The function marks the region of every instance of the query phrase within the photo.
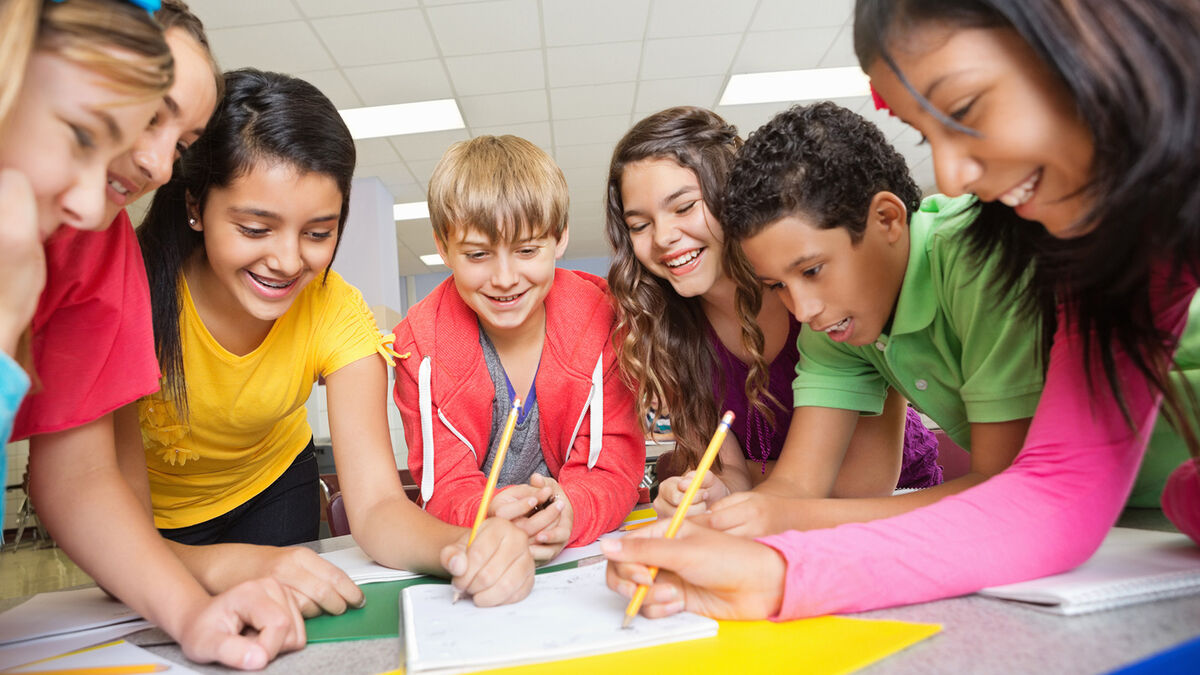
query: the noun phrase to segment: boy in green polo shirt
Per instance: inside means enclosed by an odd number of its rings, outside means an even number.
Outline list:
[[[731,170],[722,217],[726,238],[739,243],[762,285],[780,297],[804,327],[799,338],[800,361],[793,387],[795,411],[785,446],[771,475],[750,493],[732,495],[712,506],[711,525],[740,534],[756,535],[789,529],[811,529],[890,516],[925,505],[979,483],[1010,465],[1020,449],[1043,387],[1043,368],[1038,359],[1038,322],[994,287],[995,265],[970,253],[966,231],[978,211],[975,198],[934,196],[923,201],[902,156],[890,146],[877,128],[856,114],[829,102],[789,109],[751,135]],[[971,454],[970,472],[938,486],[898,496],[863,499],[827,499],[859,414],[879,414],[888,388],[895,388]]]

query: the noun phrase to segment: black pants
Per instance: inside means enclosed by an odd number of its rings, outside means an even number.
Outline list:
[[[277,480],[250,500],[226,513],[199,524],[180,528],[160,529],[160,533],[170,540],[189,545],[203,545],[221,543],[242,543],[279,546],[287,546],[315,540],[319,537],[320,510],[319,475],[314,445],[312,440]]]

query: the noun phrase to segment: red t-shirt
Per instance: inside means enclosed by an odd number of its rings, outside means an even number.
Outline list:
[[[87,424],[157,389],[160,374],[155,354],[148,283],[142,258],[129,216],[123,209],[108,229],[91,233],[63,227],[45,243],[47,281],[32,322],[32,349],[35,372],[41,383],[40,391],[25,398],[14,421],[13,441],[39,434],[52,433]]]

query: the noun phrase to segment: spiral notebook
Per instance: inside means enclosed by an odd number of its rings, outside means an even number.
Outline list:
[[[717,621],[686,612],[655,621],[638,617],[629,629],[620,628],[628,600],[609,590],[605,584],[605,565],[595,564],[539,575],[530,596],[515,604],[479,609],[469,599],[452,604],[453,587],[446,585],[411,586],[402,591],[401,602],[406,672],[447,674],[550,661],[658,645],[678,641],[716,637],[718,629]]]
[[[983,589],[979,593],[984,596],[1023,603],[1032,608],[1063,615],[1075,615],[1116,608],[1138,603],[1200,593],[1200,547],[1184,534],[1113,527],[1098,551],[1083,564],[1068,572],[1039,579]]]

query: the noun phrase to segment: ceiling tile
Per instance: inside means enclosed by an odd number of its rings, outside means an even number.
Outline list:
[[[420,5],[417,0],[339,0],[335,3],[328,0],[295,0],[301,11],[307,16],[313,18],[317,17],[336,16],[401,9],[416,8]],[[248,4],[245,0],[241,0],[243,5]]]
[[[316,19],[311,22],[339,64],[347,67],[432,58],[438,56],[437,51],[422,14],[418,9]]]
[[[298,77],[311,83],[319,89],[340,109],[360,107],[364,104],[341,72],[337,70],[325,70],[298,74]]]
[[[715,105],[720,95],[725,78],[721,76],[709,76],[705,77],[658,80],[639,83],[635,105],[635,114],[639,117],[671,107],[682,105],[690,105],[710,108]]]
[[[498,0],[500,1],[431,7],[426,10],[442,54],[448,56],[540,48],[542,44],[541,31],[536,0]]]
[[[733,63],[733,73],[748,73],[816,68],[841,29],[836,27],[748,33]]]
[[[789,0],[761,0],[750,30],[774,30],[819,27],[840,26],[849,20],[853,12],[854,0],[822,0],[818,2]]]
[[[440,59],[423,60],[344,69],[345,75],[362,99],[363,105],[372,106],[452,98],[454,93]]]
[[[559,120],[622,114],[627,116],[633,108],[635,82],[576,87],[550,89],[550,101],[553,118]]]
[[[421,201],[426,200],[427,196],[425,186],[417,183],[415,179],[410,181],[386,182],[384,183],[389,192],[392,196],[396,203],[403,203]]]
[[[613,82],[630,81],[637,79],[643,44],[639,41],[571,47],[551,48],[547,50],[547,70],[551,87],[574,86]]]
[[[439,159],[419,160],[414,160],[406,162],[409,168],[415,177],[418,185],[423,189],[427,188],[430,177],[440,158]]]
[[[660,79],[722,74],[728,72],[736,49],[742,37],[738,35],[728,35],[650,40],[646,42],[641,75],[642,79]]]
[[[440,159],[447,149],[454,143],[468,139],[469,135],[465,129],[396,136],[389,138],[391,144],[405,161],[415,160]]]
[[[251,3],[244,0],[193,0],[188,3],[189,7],[203,22],[208,31],[222,28],[288,21],[302,18],[290,0],[257,0]]]
[[[465,121],[470,127],[481,126],[495,126],[516,123],[548,120],[547,94],[543,89],[535,91],[465,97],[459,97],[460,107]]]
[[[416,184],[416,180],[406,163],[394,159],[391,163],[372,165],[360,165],[356,170],[356,177],[375,176],[386,185],[391,184]]]
[[[374,138],[370,139],[360,139],[355,141],[357,160],[357,166],[362,167],[398,163],[400,159],[395,150],[386,138]]]
[[[552,120],[555,144],[559,146],[582,145],[601,143],[609,143],[613,144],[622,137],[630,125],[630,119],[629,114],[611,116],[564,120]]]
[[[914,180],[922,191],[923,196],[938,192],[934,165],[931,159],[927,158],[915,165],[911,166],[910,171]]]
[[[460,95],[465,96],[545,88],[546,76],[542,50],[532,50],[445,58],[454,89]]]
[[[508,124],[504,124],[496,126],[473,126],[472,130],[474,136],[487,135],[500,135],[511,134],[528,140],[547,152],[551,152],[552,146],[552,136],[549,121],[540,121],[539,122]]]
[[[603,3],[592,0],[555,0],[542,4],[543,18],[547,46],[566,46],[643,39],[649,6],[649,0],[607,0]]]
[[[719,106],[713,109],[729,123],[737,127],[740,136],[744,139],[752,132],[764,124],[777,114],[789,108],[793,104],[790,102],[775,102],[760,104],[729,106]]]
[[[217,60],[223,69],[230,70],[249,66],[264,70],[288,73],[305,72],[330,69],[336,66],[306,21],[290,22],[250,27],[216,29],[208,31],[209,40]],[[272,45],[270,49],[263,49],[264,44]]]
[[[602,166],[607,166],[610,162],[615,143],[595,143],[586,145],[560,146],[556,149],[555,160],[559,167],[563,169],[584,168]]]
[[[418,255],[437,253],[432,232],[432,222],[427,218],[414,220],[396,222],[397,239]]]
[[[859,64],[853,45],[853,31],[851,27],[844,26],[838,36],[834,39],[827,52],[820,61],[820,67],[839,67],[858,66]]]
[[[754,2],[730,2],[726,0],[656,0],[652,6],[646,38],[658,38],[741,33],[746,29],[755,6]]]

